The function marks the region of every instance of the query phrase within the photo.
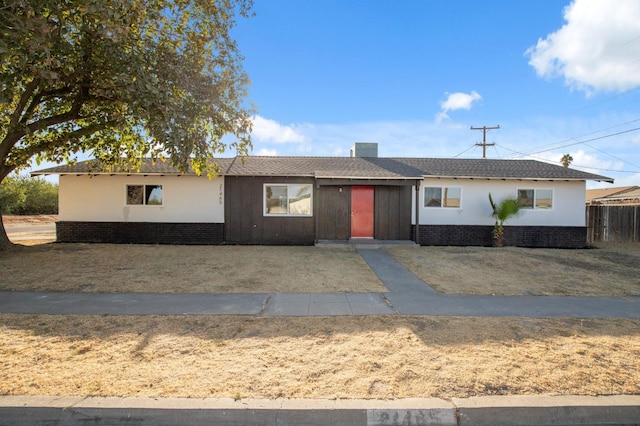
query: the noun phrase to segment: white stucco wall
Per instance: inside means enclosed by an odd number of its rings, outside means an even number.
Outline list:
[[[100,175],[91,177],[84,175],[61,175],[59,181],[59,221],[141,222],[194,223],[200,222],[211,223],[224,223],[224,178],[220,177],[211,180],[204,176],[149,176],[133,175],[129,176],[119,175],[114,176]],[[143,205],[126,205],[126,185],[163,185],[163,206]]]
[[[506,224],[522,226],[585,226],[585,205],[586,183],[582,181],[544,181],[468,179],[426,179],[422,182],[419,194],[419,214],[420,224],[445,225],[493,225],[495,221],[491,217],[491,208],[487,194],[492,193],[493,200],[497,202],[509,196],[516,197],[518,189],[553,189],[553,207],[549,210],[535,210],[523,209],[519,216],[509,220]],[[434,208],[424,207],[424,187],[443,187],[441,186],[460,187],[462,191],[460,208]],[[412,222],[415,223],[415,214]]]

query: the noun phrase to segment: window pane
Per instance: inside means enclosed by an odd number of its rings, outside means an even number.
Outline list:
[[[548,189],[544,190],[536,190],[536,196],[535,205],[536,209],[552,209],[552,190]]]
[[[518,189],[518,199],[522,208],[527,209],[533,209],[534,205],[533,201],[534,201],[534,189]]]
[[[430,187],[426,187],[424,193],[425,191],[425,195],[424,202],[425,207],[442,207],[441,196],[441,188]]]
[[[266,214],[287,214],[287,187],[282,185],[278,186],[274,185],[266,186],[265,192]]]
[[[448,187],[444,188],[444,192],[445,190],[444,197],[444,207],[459,208],[460,206],[461,188],[457,187]]]
[[[312,185],[289,185],[289,214],[294,215],[311,215],[311,199]]]
[[[145,204],[150,205],[163,205],[163,200],[162,185],[145,185],[145,196],[146,194],[145,200],[146,200]]]
[[[143,199],[144,185],[127,185],[127,196],[126,205],[143,205]]]

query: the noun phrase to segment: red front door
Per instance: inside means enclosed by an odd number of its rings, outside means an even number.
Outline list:
[[[351,189],[351,238],[374,238],[374,190],[373,186],[353,186]]]

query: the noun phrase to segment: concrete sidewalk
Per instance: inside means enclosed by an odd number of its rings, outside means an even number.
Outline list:
[[[357,251],[389,291],[384,293],[253,293],[231,294],[145,293],[74,293],[52,292],[0,292],[0,313],[68,315],[74,314],[87,315],[256,315],[268,317],[307,316],[396,315],[514,317],[552,318],[557,317],[596,318],[640,318],[640,297],[586,297],[441,295],[435,291],[383,251],[373,248],[362,248]]]
[[[354,425],[371,426],[394,425],[492,426],[509,425],[634,425],[640,418],[640,396],[581,397],[577,396],[535,396],[454,398],[450,401],[434,398],[419,398],[395,400],[291,400],[144,398],[22,397],[0,396],[0,424],[17,425],[50,424],[73,425],[89,424],[100,425],[127,424],[150,425],[318,425]]]

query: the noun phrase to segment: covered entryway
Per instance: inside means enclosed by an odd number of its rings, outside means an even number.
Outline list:
[[[363,238],[379,240],[411,240],[412,234],[411,216],[412,200],[412,187],[406,182],[386,181],[382,182],[368,180],[366,185],[350,185],[351,181],[344,180],[338,181],[320,181],[317,192],[316,202],[316,241],[347,241],[352,238]]]
[[[351,238],[374,238],[374,186],[353,186],[351,190]]]

